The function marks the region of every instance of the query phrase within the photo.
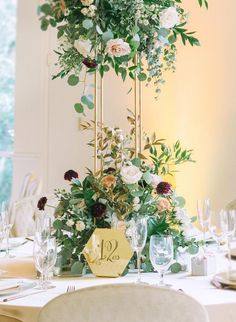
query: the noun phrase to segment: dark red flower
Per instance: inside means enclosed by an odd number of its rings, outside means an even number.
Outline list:
[[[116,171],[115,168],[110,167],[106,169],[105,168],[104,173],[109,174],[111,174],[115,172]]]
[[[161,195],[166,194],[168,194],[171,190],[171,184],[167,182],[161,182],[157,185],[156,190],[156,192]]]
[[[67,170],[69,171],[65,172],[64,177],[65,180],[71,181],[73,179],[77,179],[78,177],[78,173],[76,171],[72,170]]]
[[[96,68],[98,65],[96,61],[97,60],[93,60],[89,58],[85,58],[83,61],[83,63],[86,67],[91,68]]]
[[[45,206],[47,202],[47,198],[45,197],[41,197],[38,202],[37,204],[37,208],[40,210],[45,210]]]
[[[106,205],[105,205],[101,203],[95,203],[91,208],[91,212],[93,217],[99,219],[103,219],[101,218],[105,217],[106,212],[107,208]]]

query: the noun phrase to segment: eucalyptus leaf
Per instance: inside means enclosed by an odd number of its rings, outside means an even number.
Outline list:
[[[81,102],[85,105],[90,109],[93,109],[94,107],[93,96],[91,95],[83,95],[81,98]]]
[[[74,108],[76,112],[81,114],[82,113],[84,112],[84,108],[82,104],[80,103],[76,103],[74,106]]]
[[[91,29],[93,26],[93,21],[90,19],[85,19],[82,23],[82,24],[85,29]]]
[[[105,33],[103,33],[102,37],[103,41],[108,42],[106,41],[110,41],[109,40],[114,38],[114,35],[112,31],[110,30],[106,31]]]
[[[79,82],[79,77],[73,74],[69,76],[67,81],[70,86],[76,86]]]
[[[181,271],[182,267],[181,267],[180,263],[176,262],[177,263],[173,263],[170,267],[171,272],[173,273],[177,273]]]
[[[74,263],[71,268],[71,273],[77,275],[81,275],[83,274],[84,264],[82,262],[78,261]]]

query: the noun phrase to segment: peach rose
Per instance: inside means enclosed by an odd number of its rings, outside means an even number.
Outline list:
[[[170,209],[171,205],[168,199],[164,198],[160,198],[159,200],[158,207],[158,211],[161,212],[165,211]]]
[[[104,177],[103,178],[101,181],[104,187],[109,188],[110,188],[116,184],[116,179],[113,175],[109,175]]]
[[[124,56],[130,54],[131,50],[131,49],[128,43],[124,41],[122,40],[124,39],[111,39],[107,42],[106,51],[107,53],[112,56],[119,57]]]

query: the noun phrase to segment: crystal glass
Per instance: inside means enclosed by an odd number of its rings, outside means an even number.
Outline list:
[[[210,220],[211,214],[210,200],[208,199],[206,199],[202,201],[200,200],[197,201],[197,208],[198,220],[200,225],[203,232],[203,237],[204,245],[206,242],[206,233],[209,229]]]
[[[0,219],[0,229],[3,233],[6,240],[6,247],[5,256],[8,257],[13,257],[10,255],[9,246],[9,242],[10,232],[12,228],[13,225],[10,223],[9,214],[9,207],[7,203],[3,202],[2,202],[1,206]]]
[[[41,274],[40,282],[38,288],[43,289],[53,288],[52,284],[48,281],[48,274],[53,268],[56,262],[57,254],[56,240],[55,237],[50,237],[44,238],[43,236],[40,240],[39,235],[34,241],[33,257],[36,268]]]
[[[147,235],[147,218],[143,217],[137,217],[128,222],[128,228],[126,232],[126,235],[134,252],[136,252],[137,258],[137,268],[138,270],[137,283],[141,283],[141,254],[144,247],[146,243]]]
[[[213,214],[213,212],[211,212],[211,216],[212,220],[209,226],[209,230],[211,235],[217,244],[217,252],[220,252],[221,243],[225,241],[226,237],[226,233],[224,228],[222,226],[221,214]]]
[[[170,286],[167,284],[165,284],[164,279],[164,275],[166,271],[170,265],[173,260],[173,254],[174,256],[173,247],[173,240],[172,236],[166,235],[168,236],[162,235],[152,235],[150,239],[150,250],[149,248],[150,258],[151,262],[154,268],[160,275],[160,280],[159,285],[162,286]]]
[[[231,269],[231,243],[234,237],[236,228],[236,214],[235,210],[231,210],[227,211],[225,210],[221,210],[220,214],[221,226],[224,233],[227,239],[228,253],[228,271],[230,275]]]

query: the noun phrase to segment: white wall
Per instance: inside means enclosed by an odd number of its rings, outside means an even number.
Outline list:
[[[234,138],[236,131],[234,123],[236,111],[234,106],[235,102],[234,88],[235,78],[235,56],[236,46],[232,31],[236,26],[234,15],[236,4],[234,0],[223,1],[215,0],[210,5],[209,12],[197,8],[197,1],[186,1],[186,5],[191,13],[191,28],[197,31],[203,47],[194,48],[179,46],[179,50],[176,75],[167,75],[167,82],[158,101],[154,100],[153,88],[144,89],[144,126],[147,131],[156,131],[160,137],[167,138],[171,143],[180,137],[184,146],[193,148],[197,163],[183,167],[177,177],[178,191],[187,198],[189,211],[194,212],[196,199],[209,196],[217,207],[221,207],[236,196],[234,168],[236,164],[236,145]],[[50,76],[55,70],[52,50],[55,46],[55,36],[53,31],[41,33],[35,10],[38,0],[19,1],[18,35],[17,43],[16,125],[16,133],[14,171],[14,195],[16,195],[23,175],[28,171],[34,171],[43,178],[45,191],[51,191],[55,188],[64,186],[63,173],[70,168],[77,170],[83,177],[86,167],[92,168],[92,153],[85,144],[91,136],[78,130],[78,116],[73,109],[73,105],[80,96],[82,88],[74,88],[67,86],[66,81],[58,80],[51,81]],[[111,74],[105,78],[105,122],[111,125],[119,125],[127,128],[126,115],[126,107],[132,108],[132,96],[126,96],[132,82],[124,83]]]

